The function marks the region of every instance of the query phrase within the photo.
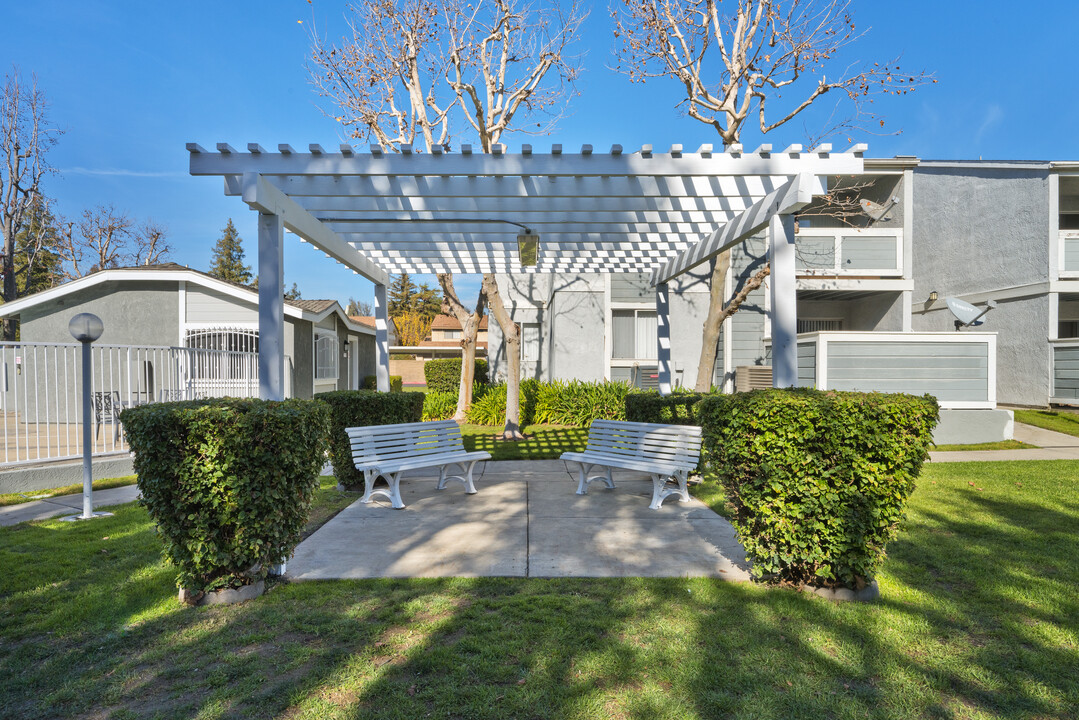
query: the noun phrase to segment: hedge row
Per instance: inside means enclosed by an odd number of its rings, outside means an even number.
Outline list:
[[[362,484],[363,476],[354,468],[349,440],[344,430],[349,427],[419,422],[422,418],[425,394],[417,392],[401,392],[381,393],[369,390],[354,391],[336,391],[318,394],[317,398],[329,405],[330,458],[337,481],[346,487]]]
[[[628,394],[625,398],[625,420],[632,422],[655,423],[682,425],[701,425],[695,413],[695,405],[708,394],[692,392],[678,392],[664,397],[654,390]]]
[[[301,400],[275,401],[217,399],[170,403],[154,403],[123,410],[121,418],[134,458],[142,504],[158,527],[166,558],[178,568],[177,585],[195,593],[248,584],[264,577],[269,567],[286,559],[298,543],[307,519],[325,454],[330,409],[322,403]]]
[[[368,375],[364,377],[361,388],[365,390],[377,390],[377,376],[373,375]],[[389,378],[391,392],[401,392],[403,388],[403,383],[402,376],[392,375]]]
[[[938,403],[930,396],[789,389],[706,396],[697,407],[710,471],[723,485],[740,539],[753,561],[753,575],[774,581],[860,588],[872,579],[885,558],[885,545],[895,537],[910,493],[926,457],[938,416]]]
[[[535,423],[582,427],[588,427],[594,419],[624,420],[626,396],[637,391],[627,383],[607,381],[592,382],[576,381],[561,381],[543,382],[533,379],[521,381],[520,392],[520,421],[522,426]],[[469,423],[490,426],[499,426],[505,424],[506,385],[500,384],[477,391],[467,417]]]
[[[462,362],[462,358],[450,358],[427,361],[424,365],[424,375],[428,392],[458,392],[460,386]],[[475,359],[475,367],[474,382],[484,385],[488,384],[488,362],[484,359]]]

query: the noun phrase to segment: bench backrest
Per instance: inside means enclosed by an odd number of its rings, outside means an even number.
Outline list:
[[[697,467],[701,445],[701,427],[602,420],[594,420],[590,428],[587,443],[587,450],[620,457],[650,460],[690,469]]]
[[[460,428],[453,420],[345,428],[350,440],[354,464],[368,464],[375,465],[379,463],[460,451],[464,451],[463,441]]]

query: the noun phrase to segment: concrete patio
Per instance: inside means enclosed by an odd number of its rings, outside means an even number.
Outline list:
[[[396,511],[381,497],[366,505],[357,500],[301,544],[289,562],[287,576],[293,580],[392,577],[503,576],[526,577],[706,576],[738,581],[749,580],[747,561],[731,524],[695,499],[683,504],[670,497],[659,511],[649,510],[652,482],[640,474],[615,471],[615,491],[594,482],[587,496],[576,496],[577,478],[562,461],[500,461],[477,465],[477,495],[465,495],[460,483],[450,483],[445,491],[436,491],[437,472],[419,471],[401,482],[401,493],[407,508]]]

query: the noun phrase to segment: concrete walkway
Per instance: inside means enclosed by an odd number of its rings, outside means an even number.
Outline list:
[[[1079,437],[1043,429],[1020,423],[1014,423],[1014,439],[1037,447],[1030,449],[930,452],[930,461],[935,462],[1005,461],[1010,460],[1044,460],[1079,459]]]
[[[0,526],[8,526],[27,521],[46,519],[60,515],[78,514],[82,513],[82,493],[60,496],[14,505],[0,507]],[[138,487],[134,485],[93,491],[93,505],[95,510],[107,506],[132,502],[138,498]]]
[[[577,476],[561,461],[506,461],[486,463],[476,481],[477,495],[465,495],[459,483],[450,483],[444,491],[436,491],[437,472],[420,471],[400,484],[406,509],[394,510],[381,498],[367,505],[357,500],[297,547],[294,558],[288,562],[287,576],[294,580],[389,577],[510,576],[518,577],[705,576],[741,581],[749,579],[744,552],[731,525],[695,498],[686,504],[669,497],[659,511],[648,510],[652,489],[651,481],[639,474],[615,472],[615,491],[593,482],[587,496],[576,496]]]

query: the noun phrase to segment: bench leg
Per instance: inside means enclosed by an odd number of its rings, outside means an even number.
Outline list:
[[[361,501],[366,504],[371,502],[372,498],[377,495],[386,497],[390,501],[393,508],[400,509],[405,507],[400,495],[399,486],[401,472],[382,475],[387,481],[390,489],[375,489],[374,485],[380,474],[373,470],[364,470],[365,492]]]
[[[585,463],[578,463],[579,467],[579,484],[576,495],[586,495],[590,483],[597,480],[602,480],[609,489],[615,489],[615,485],[613,481],[611,467],[607,466],[601,466]],[[589,477],[589,468],[601,467],[604,472],[600,474]]]
[[[686,502],[690,500],[687,487],[688,471],[680,471],[672,476],[656,473],[651,474],[654,488],[652,501],[649,507],[654,510],[660,509],[664,500],[671,495],[679,495],[679,502]],[[668,479],[677,482],[677,487],[667,487]]]
[[[474,485],[473,478],[474,467],[478,460],[472,460],[466,464],[462,462],[458,463],[449,463],[440,467],[440,476],[437,489],[442,491],[445,487],[445,483],[449,480],[460,480],[465,486],[466,494],[476,494],[477,491]],[[447,470],[454,466],[460,468],[460,474],[447,474]]]

